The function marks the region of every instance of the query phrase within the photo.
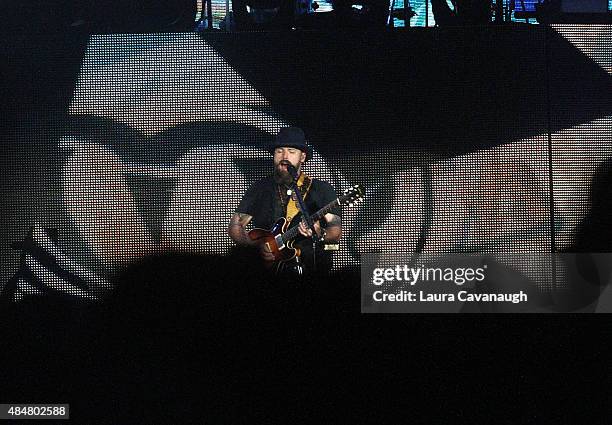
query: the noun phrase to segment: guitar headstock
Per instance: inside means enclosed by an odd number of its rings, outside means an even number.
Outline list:
[[[340,204],[343,205],[347,204],[352,206],[358,202],[363,200],[365,193],[365,191],[361,185],[354,185],[344,191],[343,195],[339,197]]]

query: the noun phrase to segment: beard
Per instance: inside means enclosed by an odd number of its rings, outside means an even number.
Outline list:
[[[288,186],[292,183],[293,178],[288,171],[279,167],[282,164],[290,164],[289,161],[284,160],[279,162],[279,164],[274,167],[274,172],[273,176],[276,183]],[[299,167],[298,172],[299,174]]]

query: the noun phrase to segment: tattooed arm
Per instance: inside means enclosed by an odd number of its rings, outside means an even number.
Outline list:
[[[228,234],[230,238],[240,245],[254,245],[254,242],[250,240],[245,229],[247,224],[251,221],[252,217],[251,215],[240,213],[235,213],[232,217],[228,226]]]
[[[228,234],[232,240],[234,240],[238,245],[249,246],[257,245],[257,243],[251,240],[248,235],[245,228],[252,218],[250,215],[241,213],[235,213],[231,219],[228,228]],[[263,259],[267,261],[274,261],[274,255],[271,253],[267,244],[261,244],[258,248]]]
[[[329,213],[324,216],[326,222],[325,233],[326,231],[325,238],[325,242],[338,242],[342,234],[341,219],[338,215]]]

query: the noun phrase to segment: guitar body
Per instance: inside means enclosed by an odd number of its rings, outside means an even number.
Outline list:
[[[300,249],[293,247],[293,240],[286,243],[283,242],[281,237],[288,227],[288,223],[285,218],[281,218],[275,222],[275,223],[270,230],[256,228],[248,232],[248,236],[252,241],[256,241],[259,245],[266,244],[270,251],[274,256],[274,261],[266,263],[270,267],[275,265],[279,266],[286,262],[291,260],[300,255]]]

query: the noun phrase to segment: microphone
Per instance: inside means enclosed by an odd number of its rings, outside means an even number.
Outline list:
[[[292,177],[295,181],[298,177],[296,168],[292,165],[293,164],[287,163],[285,164],[288,172]]]

